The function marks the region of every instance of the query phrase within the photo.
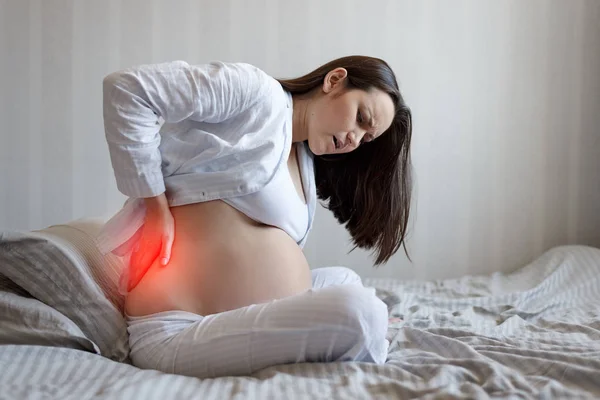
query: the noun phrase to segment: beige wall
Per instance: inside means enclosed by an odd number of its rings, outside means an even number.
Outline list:
[[[414,113],[415,198],[410,243],[413,264],[400,253],[385,267],[373,271],[367,254],[358,250],[348,255],[348,236],[322,208],[305,252],[312,265],[349,265],[364,275],[409,278],[436,278],[516,268],[554,245],[571,243],[600,244],[600,0],[377,1],[321,0],[306,1],[78,0],[0,0],[0,138],[0,228],[30,229],[85,216],[109,215],[124,201],[116,189],[103,136],[100,91],[102,77],[113,70],[136,64],[182,59],[196,64],[216,59],[254,63],[276,77],[299,75],[334,57],[356,53],[378,56],[388,60],[397,73],[403,92]]]

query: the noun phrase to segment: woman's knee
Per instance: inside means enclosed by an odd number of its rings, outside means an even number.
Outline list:
[[[376,296],[375,289],[356,285],[350,285],[339,288],[340,297],[344,300],[341,303],[345,313],[352,319],[361,323],[364,328],[368,329],[370,334],[377,334],[385,337],[388,321],[388,313],[387,306]]]
[[[331,295],[336,298],[332,302],[338,314],[343,316],[343,325],[354,334],[353,350],[348,354],[350,359],[358,361],[367,361],[379,363],[384,363],[387,356],[388,344],[386,337],[388,326],[388,313],[387,306],[377,297],[373,288],[366,288],[361,285],[342,285],[331,289]]]
[[[321,288],[338,285],[354,284],[363,285],[360,276],[350,268],[338,266],[329,267],[319,268],[312,270],[312,278],[313,288]]]

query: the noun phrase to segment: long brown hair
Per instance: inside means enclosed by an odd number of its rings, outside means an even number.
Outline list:
[[[408,257],[405,241],[409,217],[412,187],[410,155],[410,146],[412,130],[412,118],[410,109],[403,100],[394,74],[389,65],[381,59],[363,56],[350,56],[334,60],[299,78],[278,80],[283,88],[295,95],[307,93],[323,84],[325,76],[333,69],[341,67],[347,69],[346,88],[368,91],[374,88],[381,90],[391,97],[395,107],[395,116],[389,129],[374,141],[362,144],[355,151],[338,155],[315,156],[315,169],[318,198],[327,202],[326,207],[331,210],[338,221],[346,226],[356,247],[373,250],[377,254],[375,264],[385,263],[402,245]]]

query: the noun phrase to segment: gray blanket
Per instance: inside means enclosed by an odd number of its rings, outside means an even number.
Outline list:
[[[469,399],[487,398],[552,399],[600,398],[600,249],[572,246],[553,249],[531,264],[513,273],[430,282],[375,280],[365,282],[376,287],[380,296],[389,306],[391,320],[389,334],[391,345],[388,361],[382,366],[360,363],[304,364],[277,366],[263,370],[250,377],[232,377],[204,380],[139,369],[128,364],[122,353],[123,326],[115,312],[115,301],[93,300],[93,296],[103,295],[102,286],[83,275],[73,285],[43,284],[42,279],[63,279],[65,274],[91,274],[83,259],[72,255],[73,248],[48,241],[31,241],[29,236],[4,233],[0,241],[0,399],[54,398],[59,399],[105,398],[109,399],[264,398],[282,399],[305,398],[344,399],[390,398]],[[81,292],[56,296],[51,291],[73,288]],[[66,306],[70,296],[78,299],[75,307]],[[47,271],[38,279],[32,271]],[[91,306],[87,322],[85,312],[88,301]],[[115,337],[114,349],[106,341]],[[53,298],[61,299],[61,304],[55,304]]]

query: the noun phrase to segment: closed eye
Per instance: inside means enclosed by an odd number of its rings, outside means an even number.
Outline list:
[[[359,110],[357,113],[357,121],[359,124],[363,124],[364,120],[364,119],[361,112]]]

